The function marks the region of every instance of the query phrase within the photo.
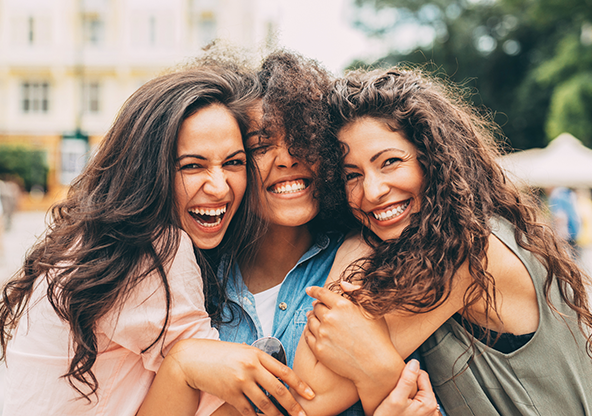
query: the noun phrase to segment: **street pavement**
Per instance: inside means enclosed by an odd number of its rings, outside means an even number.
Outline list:
[[[45,218],[45,212],[37,211],[22,211],[14,214],[11,230],[6,231],[2,237],[2,244],[0,247],[0,285],[8,279],[21,267],[26,252],[44,232],[46,227]],[[589,274],[592,273],[592,246],[582,250],[581,265]],[[3,362],[0,366],[0,416],[2,412],[4,392],[4,374],[5,368]]]

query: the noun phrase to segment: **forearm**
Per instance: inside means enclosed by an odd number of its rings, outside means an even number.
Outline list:
[[[353,382],[336,374],[320,363],[312,353],[305,341],[301,338],[297,351],[294,363],[294,370],[298,376],[310,386],[316,394],[313,400],[306,400],[302,398],[292,390],[291,391],[308,416],[325,416],[337,414],[349,408],[358,401],[358,396],[356,388]]]
[[[387,397],[396,385],[405,366],[404,362],[392,345],[380,353],[363,360],[365,366],[360,366],[352,380],[338,375],[320,362],[313,354],[303,336],[298,347],[294,364],[294,370],[315,392],[315,398],[311,401],[303,400],[295,396],[309,416],[314,415],[330,415],[340,413],[356,403],[360,399],[366,415],[372,415],[381,402]]]
[[[361,369],[354,382],[366,415],[373,415],[376,409],[385,398],[389,395],[396,385],[406,364],[393,347],[391,350],[380,355],[376,355],[365,361],[365,367]]]
[[[164,416],[168,415],[183,416],[194,416],[198,407],[200,395],[200,391],[190,386],[185,373],[179,361],[185,350],[182,345],[183,341],[179,341],[172,349],[162,363],[145,399],[136,416]]]

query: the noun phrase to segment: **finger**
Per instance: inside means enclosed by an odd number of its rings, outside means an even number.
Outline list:
[[[306,326],[303,332],[303,335],[306,342],[309,347],[313,353],[314,355],[316,351],[316,337],[310,331],[307,326]]]
[[[341,281],[340,284],[341,287],[344,292],[350,292],[361,288],[361,286],[359,285],[355,285],[349,282],[345,281]]]
[[[249,401],[246,396],[242,395],[236,395],[227,399],[227,403],[234,407],[241,415],[248,416],[256,416],[257,414],[254,409],[252,404]],[[221,413],[224,414],[226,413]]]
[[[412,399],[415,394],[417,386],[417,382],[419,374],[419,363],[416,359],[411,359],[405,366],[403,370],[395,388],[391,394],[395,399],[399,400],[403,400]]]
[[[281,413],[272,402],[271,400],[265,393],[256,383],[251,383],[245,387],[244,395],[249,399],[251,403],[247,402],[253,411],[254,413],[253,405],[257,407],[259,411],[266,415],[271,416],[281,416]],[[241,414],[246,414],[247,410],[245,407],[238,411],[244,410]]]
[[[318,337],[318,332],[321,325],[321,323],[319,319],[313,314],[311,314],[308,318],[307,324],[306,326],[316,339],[317,335]]]
[[[415,404],[420,402],[425,414],[436,415],[440,415],[439,406],[431,385],[428,374],[422,370],[419,375],[417,383],[419,390],[417,394],[414,399]]]
[[[330,308],[338,301],[343,298],[339,295],[325,288],[316,286],[312,286],[307,288],[306,289],[307,294],[312,297],[319,300],[323,303]]]
[[[310,400],[315,397],[312,389],[297,376],[292,369],[281,363],[272,357],[262,352],[261,363],[269,371],[262,375],[266,379],[272,375],[280,379],[296,391],[297,394],[306,399]],[[287,394],[291,400],[295,401],[284,385],[280,381],[277,393],[281,395]],[[285,407],[278,397],[275,398]]]
[[[315,317],[321,322],[325,319],[326,315],[330,310],[324,303],[317,303],[317,304],[313,306],[313,312]]]
[[[433,390],[432,386],[430,382],[428,373],[422,370],[421,370],[417,380],[417,386],[420,392],[424,392],[428,394],[433,395]]]
[[[294,416],[303,414],[303,409],[295,399],[283,383],[270,372],[264,371],[257,376],[257,382],[267,391],[272,395],[275,399],[289,414]],[[272,370],[275,374],[296,390],[302,392],[302,396],[308,398],[312,398],[312,392],[289,368],[277,363],[284,368],[277,375],[278,371]],[[276,408],[270,399],[269,403],[263,398],[259,397],[257,405],[262,412],[267,415],[275,415]]]

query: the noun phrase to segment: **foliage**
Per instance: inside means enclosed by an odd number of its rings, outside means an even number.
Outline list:
[[[45,190],[47,183],[48,165],[45,151],[33,150],[20,146],[8,146],[4,145],[0,147],[0,177],[5,176],[10,176],[15,175],[22,179],[25,188],[28,192],[35,185],[41,186]]]
[[[356,24],[373,36],[380,36],[396,46],[396,28],[411,22],[421,30],[433,32],[433,42],[411,51],[403,51],[396,48],[371,66],[385,66],[405,62],[427,66],[446,74],[453,81],[475,89],[479,93],[472,96],[475,105],[484,105],[495,113],[495,121],[501,125],[512,146],[518,148],[542,147],[559,132],[568,131],[592,147],[592,132],[590,128],[592,109],[590,74],[592,67],[592,0],[356,0],[356,4],[364,11]],[[397,17],[390,20],[375,18],[385,14]],[[351,68],[369,65],[358,61],[351,64]],[[369,8],[376,11],[374,16],[367,13]]]

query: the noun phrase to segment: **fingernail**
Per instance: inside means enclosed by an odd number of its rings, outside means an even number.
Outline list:
[[[313,391],[310,387],[307,387],[305,390],[305,392],[311,399],[315,397],[315,393]]]
[[[420,367],[419,362],[418,360],[414,359],[412,359],[409,363],[408,365],[410,370],[414,372],[418,372]]]
[[[305,410],[300,410],[300,413],[299,411],[298,416],[307,416],[305,412],[303,411]]]

